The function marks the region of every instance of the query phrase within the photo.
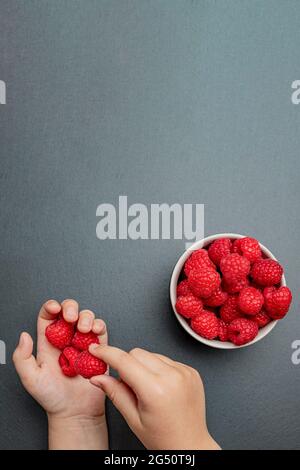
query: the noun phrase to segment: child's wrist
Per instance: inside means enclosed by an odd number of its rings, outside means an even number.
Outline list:
[[[48,413],[49,450],[66,450],[70,449],[87,450],[104,450],[108,449],[108,436],[106,419],[105,415],[93,416],[78,415],[72,416],[59,416]]]

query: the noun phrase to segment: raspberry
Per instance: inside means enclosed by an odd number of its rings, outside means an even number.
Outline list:
[[[222,305],[223,304],[224,304],[228,297],[228,294],[225,292],[219,287],[212,295],[204,300],[205,305],[209,307],[217,307]]]
[[[78,356],[80,353],[78,350],[72,347],[66,347],[60,355],[59,358],[59,364],[62,370],[63,374],[69,377],[73,377],[77,375],[77,374],[74,367],[75,361]]]
[[[248,286],[249,285],[249,281],[247,277],[246,277],[232,283],[227,283],[224,279],[222,282],[222,286],[225,292],[226,292],[229,294],[234,294],[240,292],[243,288]]]
[[[250,285],[252,287],[253,287],[261,291],[262,293],[264,288],[264,287],[259,285],[253,281],[251,283],[251,281],[247,284]]]
[[[235,240],[233,244],[233,252],[242,255],[250,261],[250,263],[253,263],[261,258],[262,254],[259,243],[256,239],[249,237],[243,237],[245,238]]]
[[[82,350],[87,350],[90,345],[94,343],[99,344],[99,339],[97,335],[95,333],[91,332],[87,333],[83,333],[78,331],[76,331],[74,336],[72,340],[72,346],[73,346],[79,350],[84,351]]]
[[[241,312],[238,307],[238,297],[233,295],[230,295],[224,304],[221,306],[220,311],[220,316],[222,320],[226,323],[229,323],[235,319],[240,317],[243,316]]]
[[[232,245],[232,253],[236,253],[241,254],[240,247],[240,245],[241,239],[238,239],[234,240],[234,241]]]
[[[203,337],[211,340],[217,337],[219,333],[219,320],[213,312],[207,311],[204,310],[201,314],[191,320],[191,328],[199,335]]]
[[[204,249],[199,249],[192,252],[192,253],[185,263],[184,270],[185,275],[189,277],[191,270],[197,269],[201,270],[202,268],[207,267],[215,268],[214,264],[213,264],[208,255],[208,252]]]
[[[228,238],[223,238],[215,240],[208,248],[208,253],[210,258],[216,266],[219,266],[221,259],[225,256],[231,253],[232,241]]]
[[[97,375],[101,375],[105,373],[107,369],[107,364],[103,361],[90,354],[89,351],[82,351],[78,356],[76,360],[74,365],[76,373],[86,378],[90,378]]]
[[[265,326],[269,323],[270,323],[271,319],[264,310],[261,310],[259,313],[253,316],[251,316],[251,320],[255,321],[258,325],[259,328],[261,328]]]
[[[196,297],[192,294],[190,294],[186,296],[181,296],[177,299],[175,307],[178,313],[184,317],[187,318],[192,318],[198,315],[200,315],[203,310],[203,305],[201,300]]]
[[[264,302],[264,298],[261,292],[253,287],[245,287],[240,291],[238,299],[238,306],[242,312],[248,315],[255,315],[259,313],[262,307]]]
[[[221,280],[219,273],[211,267],[204,267],[200,270],[194,268],[190,273],[188,279],[188,284],[194,295],[205,298],[210,297],[214,292],[220,286]]]
[[[278,288],[274,287],[269,287],[265,288],[263,292],[265,301],[265,307],[267,312],[272,319],[280,319],[284,317],[287,313],[289,309],[290,305],[292,301],[292,293],[288,287],[283,286]]]
[[[228,341],[228,327],[226,323],[222,320],[220,320],[219,323],[219,332],[218,336],[220,340],[220,341],[224,342]]]
[[[74,324],[66,322],[63,318],[59,318],[50,324],[46,329],[45,334],[49,342],[55,347],[61,350],[70,345],[71,343],[74,332]]]
[[[262,286],[271,286],[280,283],[282,277],[283,271],[282,267],[277,261],[270,259],[263,259],[254,263],[253,267],[252,265],[251,275],[254,281],[258,284]]]
[[[234,283],[244,278],[249,274],[250,268],[250,263],[248,259],[236,253],[231,254],[227,255],[221,259],[220,266],[221,271],[227,283]]]
[[[187,279],[183,279],[177,286],[177,297],[181,296],[185,296],[192,293],[188,285],[188,281]]]
[[[251,320],[244,318],[237,318],[230,323],[228,327],[228,337],[231,342],[238,346],[243,345],[253,340],[257,336],[258,332],[258,327],[257,323]]]

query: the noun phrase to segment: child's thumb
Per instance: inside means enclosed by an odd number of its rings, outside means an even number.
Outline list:
[[[19,374],[21,380],[25,386],[30,384],[30,382],[38,370],[39,369],[36,360],[32,354],[33,350],[33,341],[31,337],[28,333],[23,332],[20,336],[19,343],[13,355],[13,361],[18,374]]]
[[[108,397],[123,416],[129,425],[131,427],[135,427],[139,421],[139,417],[137,405],[137,399],[135,395],[131,389],[123,382],[112,377],[107,375],[103,375],[92,377],[90,380],[91,383],[101,389]]]

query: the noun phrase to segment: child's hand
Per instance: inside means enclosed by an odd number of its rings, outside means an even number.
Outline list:
[[[102,446],[107,448],[107,433],[105,415],[105,393],[100,393],[85,379],[79,376],[72,378],[64,376],[58,363],[60,352],[49,343],[45,336],[45,329],[61,312],[66,322],[78,322],[78,330],[84,333],[92,331],[99,336],[101,344],[107,344],[107,337],[106,326],[103,320],[95,319],[94,313],[86,309],[79,313],[78,304],[75,300],[66,300],[60,304],[54,300],[50,300],[44,304],[39,313],[37,325],[37,354],[36,359],[33,355],[33,340],[27,332],[21,334],[19,343],[14,353],[13,358],[16,369],[25,388],[39,403],[47,412],[49,420],[50,447],[56,448],[60,447],[64,448],[85,446],[85,438],[83,443],[82,434],[89,434],[89,430],[102,429]],[[78,433],[78,443],[68,441],[64,438],[62,443],[61,438],[69,430],[75,438]],[[86,443],[86,448],[92,448],[95,436]],[[96,449],[101,444],[95,442]]]
[[[210,435],[207,429],[205,411],[205,399],[202,381],[197,371],[188,366],[174,361],[162,355],[151,353],[141,349],[135,349],[128,353],[114,347],[90,345],[90,352],[97,357],[102,359],[119,372],[120,380],[107,376],[100,376],[91,378],[91,382],[105,392],[124,417],[132,430],[148,449],[219,449],[219,447]]]

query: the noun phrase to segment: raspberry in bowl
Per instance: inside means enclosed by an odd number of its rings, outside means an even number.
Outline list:
[[[195,339],[209,346],[222,349],[235,349],[253,344],[265,337],[275,326],[277,322],[286,316],[292,300],[292,294],[287,286],[282,267],[270,250],[253,238],[238,234],[227,233],[209,236],[195,243],[180,257],[173,270],[170,285],[170,298],[175,315],[183,328]]]

